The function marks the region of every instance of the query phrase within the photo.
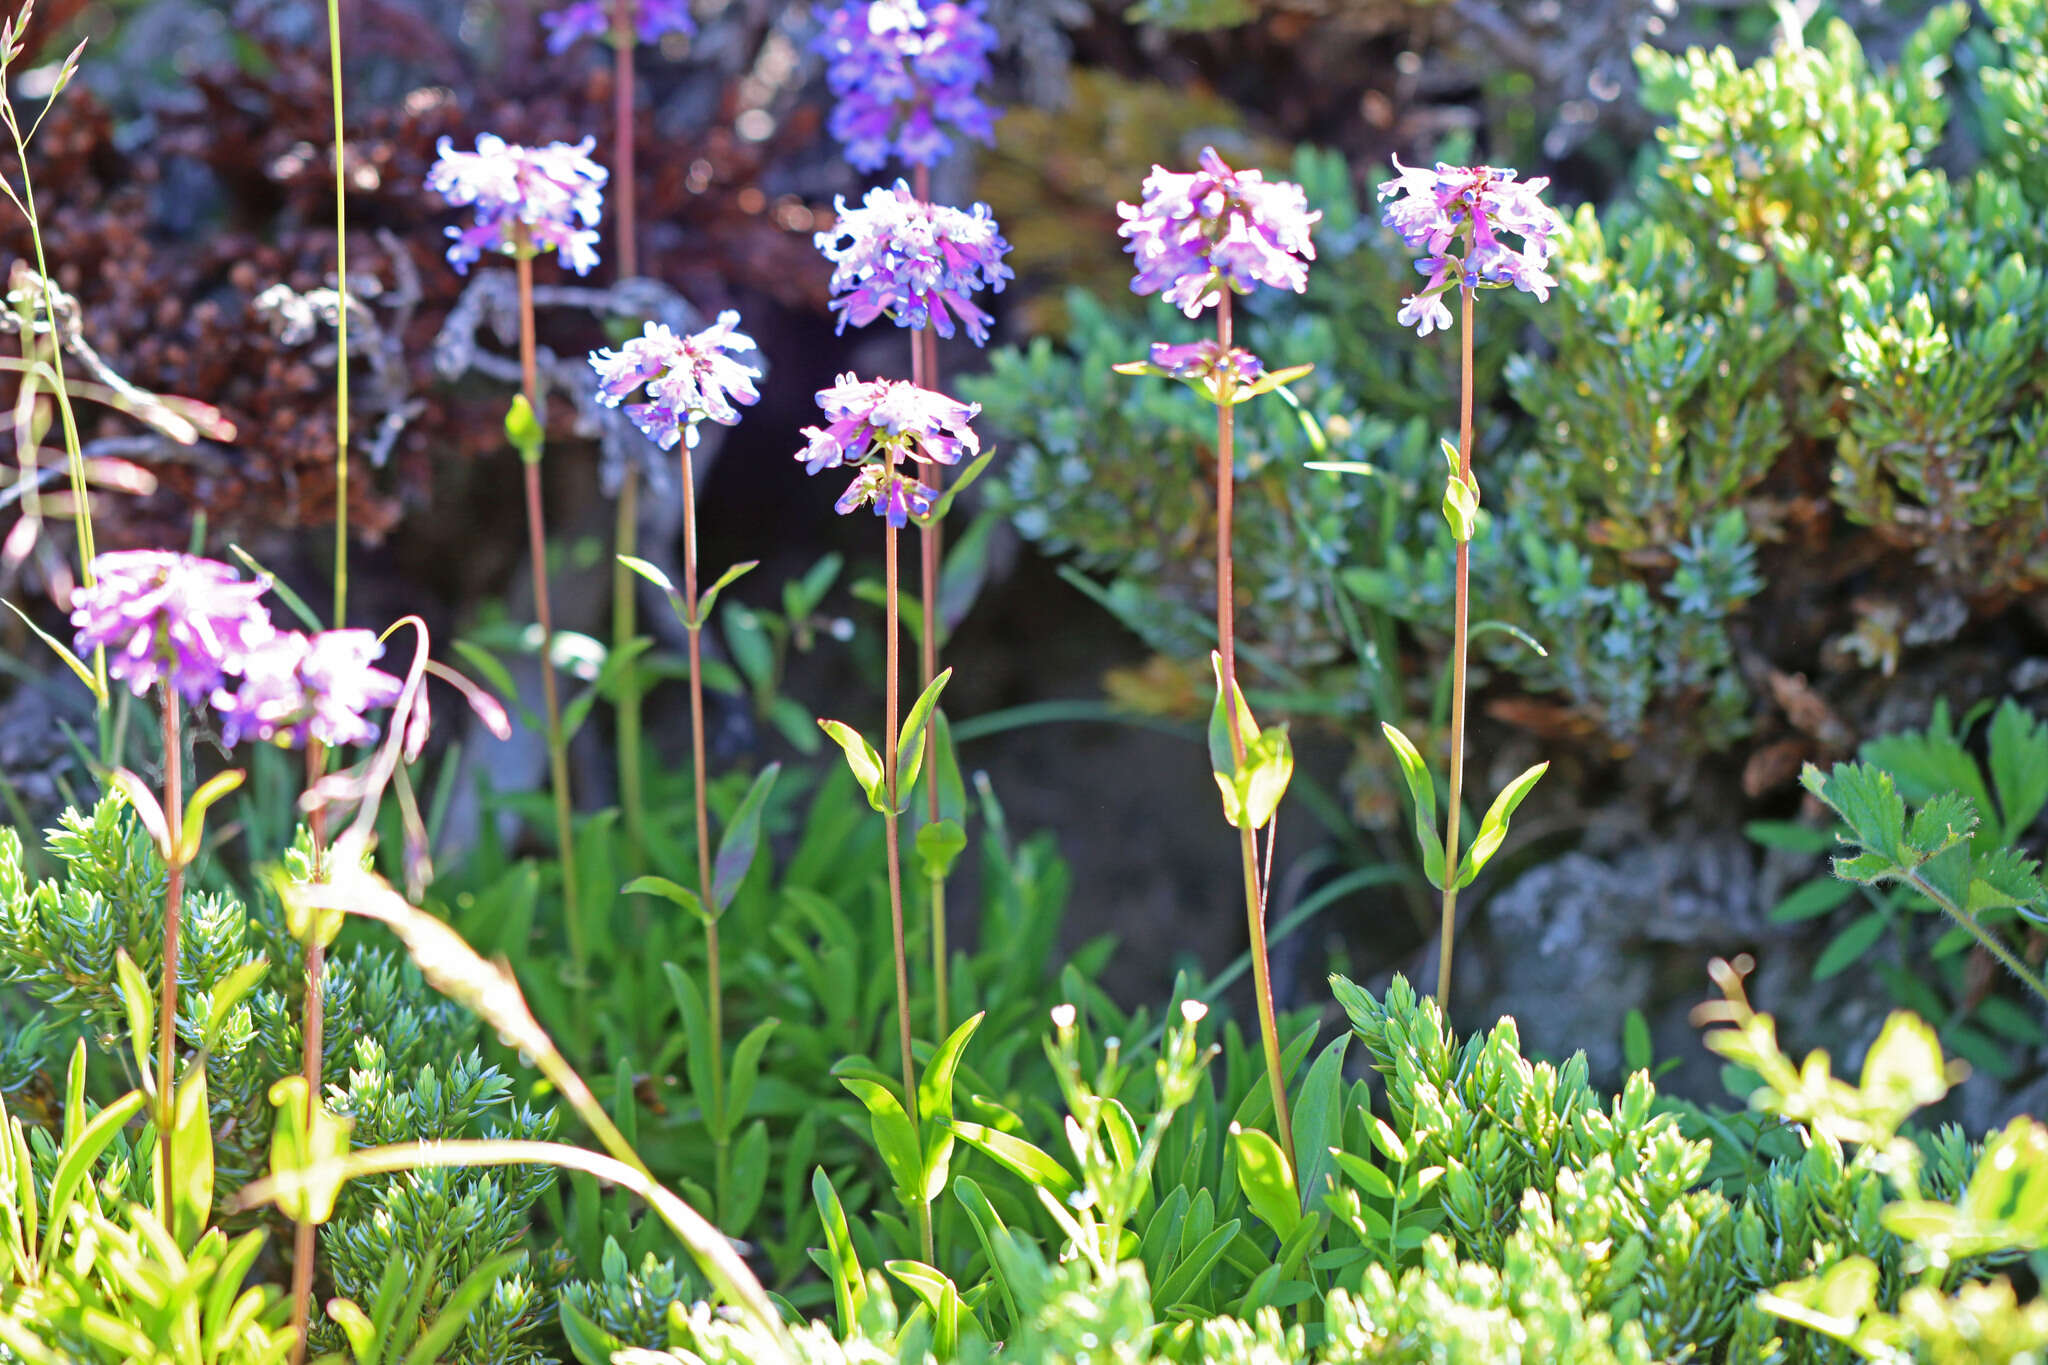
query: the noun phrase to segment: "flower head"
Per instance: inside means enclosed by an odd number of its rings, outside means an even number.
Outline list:
[[[951,465],[979,452],[979,438],[969,424],[980,411],[980,404],[963,403],[904,381],[861,381],[849,372],[816,396],[829,424],[803,430],[809,444],[795,455],[811,474],[842,465],[860,466],[853,481],[835,505],[841,515],[867,504],[899,529],[912,517],[924,517],[932,511],[931,492],[917,479],[898,472],[898,461]]]
[[[838,216],[832,228],[815,234],[816,245],[834,265],[832,309],[840,312],[840,331],[849,321],[861,327],[886,314],[905,327],[934,327],[942,338],[954,335],[956,316],[977,346],[986,342],[990,317],[972,302],[971,295],[983,287],[999,293],[1013,273],[1002,261],[1009,248],[986,204],[975,204],[971,211],[920,202],[900,178],[892,187],[870,189],[859,208],[849,210],[842,196],[836,203]]]
[[[751,338],[737,330],[738,312],[722,311],[713,326],[679,339],[667,326],[649,321],[640,337],[627,341],[617,350],[605,349],[592,353],[589,360],[599,377],[599,402],[615,408],[645,383],[651,401],[626,405],[626,410],[642,431],[666,451],[684,440],[691,450],[698,444],[698,425],[704,419],[731,426],[739,421],[738,405],[752,405],[760,398],[754,382],[762,376],[759,369],[739,363],[731,355],[758,350]]]
[[[271,741],[285,747],[300,748],[311,738],[331,746],[374,743],[380,731],[363,713],[395,704],[403,690],[399,679],[371,665],[384,651],[373,631],[343,628],[308,636],[295,632],[275,634],[247,655],[240,685],[232,692],[221,686],[213,692],[212,703],[221,714],[224,740],[230,747],[246,738]]]
[[[575,0],[561,9],[541,15],[542,25],[550,31],[546,46],[551,53],[562,53],[585,37],[607,38],[612,32],[612,7],[603,0]],[[630,5],[637,38],[642,43],[657,44],[666,33],[693,36],[697,29],[686,0],[612,0],[613,4]]]
[[[1404,166],[1395,157],[1396,177],[1380,185],[1378,197],[1391,200],[1381,217],[1419,256],[1415,267],[1428,278],[1421,291],[1405,300],[1397,318],[1423,335],[1451,325],[1451,315],[1441,296],[1456,283],[1467,289],[1513,286],[1544,300],[1557,281],[1547,273],[1552,236],[1563,228],[1559,215],[1539,198],[1549,182],[1547,176],[1520,183],[1514,170],[1487,166],[1457,167],[1439,162],[1433,171]],[[1519,251],[1501,240],[1503,232],[1523,239]],[[1450,253],[1454,242],[1466,243],[1462,257]]]
[[[108,650],[108,674],[140,697],[159,682],[190,704],[204,701],[227,675],[240,674],[247,653],[274,633],[267,611],[258,603],[269,583],[243,580],[231,567],[213,560],[164,551],[139,550],[104,553],[93,559],[94,585],[75,592],[71,617],[77,651],[84,655],[103,647]]]
[[[1203,150],[1197,172],[1174,174],[1157,165],[1143,183],[1141,204],[1119,203],[1120,235],[1128,238],[1137,269],[1132,288],[1138,294],[1160,293],[1191,318],[1220,301],[1224,287],[1246,294],[1259,284],[1301,292],[1306,288],[1307,262],[1316,256],[1309,232],[1322,215],[1309,209],[1303,188],[1290,182],[1266,182],[1259,170],[1232,171],[1211,147]]]
[[[818,15],[824,28],[812,46],[827,59],[827,81],[838,102],[830,118],[831,133],[843,144],[848,162],[864,172],[879,168],[892,154],[913,165],[931,165],[950,151],[954,135],[992,143],[995,112],[981,100],[977,87],[990,76],[989,56],[998,36],[983,16],[983,0],[943,0],[929,5],[916,0],[851,0]]]
[[[596,142],[590,136],[573,145],[557,141],[539,149],[512,145],[491,134],[481,134],[474,152],[457,151],[445,135],[438,143],[438,158],[427,174],[425,187],[457,206],[475,205],[476,218],[468,227],[449,226],[447,260],[462,274],[486,250],[512,253],[520,248],[521,228],[533,250],[556,250],[561,261],[581,276],[597,264],[598,224],[608,172],[588,158]]]

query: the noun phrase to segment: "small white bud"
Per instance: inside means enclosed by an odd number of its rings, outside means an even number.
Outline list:
[[[1208,1006],[1200,1000],[1189,998],[1180,1002],[1179,1011],[1185,1023],[1194,1024],[1205,1018],[1208,1012]]]
[[[1056,1028],[1063,1030],[1071,1028],[1076,1024],[1077,1012],[1075,1006],[1070,1003],[1066,1003],[1053,1007],[1050,1013],[1052,1021]]]

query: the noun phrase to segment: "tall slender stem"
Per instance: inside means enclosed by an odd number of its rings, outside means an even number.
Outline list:
[[[612,40],[615,52],[614,71],[614,106],[615,136],[613,152],[614,174],[611,183],[618,224],[617,253],[620,278],[637,275],[637,206],[634,133],[635,79],[634,50],[636,36],[633,18],[634,0],[614,0],[612,7]]]
[[[179,852],[182,840],[182,745],[178,696],[166,681],[162,689],[163,809],[169,851],[166,872],[157,1063],[158,1138],[162,1185],[162,1207],[166,1226],[174,1226],[175,1190],[172,1150],[176,1087],[175,1050],[181,917],[184,868]]]
[[[1217,627],[1226,719],[1234,762],[1241,768],[1245,760],[1245,743],[1239,727],[1236,703],[1238,689],[1235,672],[1232,531],[1234,511],[1234,406],[1227,400],[1217,405],[1216,539]],[[1296,1159],[1278,1034],[1265,932],[1265,911],[1254,830],[1247,825],[1240,829],[1240,846],[1249,940],[1262,1041],[1280,1145],[1291,1165]],[[1232,293],[1224,288],[1217,313],[1218,341],[1226,355],[1234,343]]]
[[[1450,720],[1450,749],[1446,830],[1446,864],[1442,903],[1441,938],[1437,996],[1440,1008],[1449,1009],[1456,906],[1467,682],[1469,542],[1461,539],[1456,547],[1452,694]],[[1470,483],[1473,446],[1473,290],[1461,287],[1460,479]]]
[[[885,522],[885,715],[884,733],[885,839],[892,926],[900,1056],[904,1085],[904,1108],[913,1132],[919,1131],[916,1073],[913,1054],[898,817],[899,799],[897,750],[899,739],[900,614],[899,609],[900,575],[896,527]],[[914,1210],[927,1263],[934,1258],[930,1209],[919,1193]],[[883,497],[893,494],[898,458],[893,448],[889,453]]]
[[[942,626],[938,589],[943,547],[941,527],[936,521],[920,529],[921,569],[921,687],[928,690],[938,673],[938,635]],[[942,1039],[950,1032],[945,878],[935,875],[929,879],[930,932],[934,987],[935,1037]],[[913,383],[936,392],[940,383],[936,334],[927,326],[911,331]],[[932,825],[942,819],[938,775],[938,727],[935,719],[925,732],[923,767],[927,777],[927,816]],[[922,203],[930,203],[930,168],[921,164],[913,169],[914,196]],[[921,467],[923,479],[935,500],[944,486],[943,466],[929,462]]]
[[[566,928],[576,983],[584,984],[586,958],[580,915],[566,749],[552,655],[554,636],[547,575],[545,520],[538,460],[523,461],[536,618],[541,632],[540,670],[544,699],[554,808],[562,873]],[[520,349],[523,392],[537,422],[542,421],[537,370],[531,239],[523,223],[515,228],[515,253],[520,315]]]
[[[334,549],[334,600],[332,624],[337,629],[345,627],[348,589],[349,408],[348,283],[346,221],[346,180],[339,0],[327,0],[334,135],[334,162],[336,195],[337,325],[336,464],[336,519]]]
[[[616,755],[620,784],[620,798],[631,857],[636,870],[644,867],[647,847],[643,789],[642,746],[642,695],[636,667],[628,663],[619,681],[616,708]],[[639,470],[629,458],[622,474],[616,511],[612,571],[614,656],[630,648],[637,634],[637,577],[620,559],[637,554],[637,513]]]
[[[702,621],[699,617],[694,471],[691,447],[686,440],[680,447],[682,497],[684,593],[689,606],[688,639],[689,688],[692,725],[693,787],[699,892],[704,909],[707,958],[706,992],[712,1091],[708,1114],[714,1135],[716,1195],[723,1201],[727,1150],[723,1087],[724,1081],[721,947],[713,885],[707,785],[708,777],[701,653]]]
[[[307,1087],[307,1131],[311,1132],[321,1091],[324,1045],[324,987],[325,945],[315,936],[306,946],[303,1022],[302,1071]],[[292,1365],[301,1365],[306,1354],[319,1225],[303,1220],[295,1226],[291,1320],[295,1336],[291,1356]],[[326,810],[317,806],[309,818],[311,845],[310,880],[325,881]],[[309,740],[305,751],[307,788],[317,783],[325,768],[325,748],[318,740]]]

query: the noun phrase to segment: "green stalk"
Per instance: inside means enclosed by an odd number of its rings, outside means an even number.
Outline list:
[[[704,913],[707,959],[706,1003],[712,1092],[705,1117],[714,1137],[714,1193],[721,1213],[726,1205],[729,1144],[724,1109],[724,1072],[721,946],[714,892],[707,789],[708,779],[701,649],[702,622],[699,610],[693,456],[687,439],[679,447],[683,508],[684,595],[689,604],[688,635],[688,669],[692,728],[693,788],[699,891]]]
[[[523,461],[536,616],[541,634],[540,670],[545,707],[552,792],[562,874],[566,928],[576,986],[580,991],[586,984],[586,954],[579,908],[566,748],[552,658],[553,628],[548,586],[544,512],[538,459]],[[523,392],[537,422],[541,420],[538,388],[532,266],[533,247],[525,225],[515,225],[515,254],[520,316],[520,349]]]
[[[178,978],[184,865],[181,857],[183,798],[179,700],[167,677],[162,686],[163,812],[167,844],[157,1061],[158,1149],[162,1180],[162,1208],[166,1226],[172,1226],[174,1209],[173,1134],[175,1115],[176,1073],[175,1039],[179,986]]]
[[[644,813],[642,695],[635,664],[629,664],[622,672],[616,704],[616,756],[620,777],[620,800],[631,855],[635,869],[645,866],[647,843]],[[615,656],[630,647],[637,634],[636,578],[621,558],[637,555],[637,509],[639,472],[636,465],[628,459],[621,481],[615,523],[615,554],[613,560],[613,648]]]
[[[898,810],[900,804],[898,781],[900,634],[899,592],[900,577],[896,528],[884,521],[886,611],[884,765],[886,799],[885,840],[892,927],[900,1056],[904,1087],[904,1109],[913,1133],[919,1132],[916,1077],[913,1057]],[[912,1207],[926,1263],[935,1260],[931,1211],[920,1191]],[[883,497],[892,492],[898,453],[890,447]]]
[[[334,551],[334,588],[333,627],[345,627],[348,585],[349,416],[348,281],[346,234],[346,186],[339,0],[327,0],[334,135],[334,161],[336,190],[337,290],[339,301],[337,309],[336,492],[336,521]]]
[[[1452,693],[1450,721],[1450,751],[1445,846],[1446,868],[1442,898],[1440,958],[1437,991],[1438,1004],[1447,1012],[1449,1008],[1459,860],[1460,805],[1462,789],[1467,682],[1469,542],[1460,539],[1456,549]],[[1473,447],[1473,289],[1461,285],[1460,479],[1470,484]]]
[[[1232,545],[1234,486],[1234,409],[1227,391],[1218,405],[1216,496],[1217,630],[1221,660],[1225,712],[1234,761],[1241,769],[1245,759],[1244,740],[1239,728],[1236,703]],[[1249,940],[1262,1041],[1280,1145],[1291,1165],[1296,1159],[1278,1035],[1265,932],[1265,912],[1254,832],[1248,825],[1239,832]],[[1232,292],[1223,288],[1217,318],[1219,343],[1226,355],[1233,344]]]
[[[921,687],[928,690],[938,673],[938,632],[941,626],[938,587],[943,547],[940,525],[935,521],[920,529],[921,563]],[[945,877],[929,877],[930,944],[934,986],[935,1038],[944,1039],[950,1032]],[[939,384],[937,337],[927,326],[912,331],[913,384],[936,391]],[[942,819],[938,776],[938,727],[935,721],[925,731],[923,768],[927,775],[927,814],[932,825]],[[943,466],[929,462],[922,466],[922,476],[935,501],[944,485]],[[920,164],[914,168],[914,193],[919,202],[930,202],[930,167]]]

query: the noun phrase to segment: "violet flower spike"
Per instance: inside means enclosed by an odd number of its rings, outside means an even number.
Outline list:
[[[1419,254],[1416,268],[1428,278],[1422,289],[1405,300],[1396,318],[1404,325],[1417,327],[1418,336],[1449,327],[1453,318],[1442,297],[1454,284],[1467,289],[1514,287],[1544,300],[1557,282],[1548,272],[1552,236],[1562,230],[1562,218],[1539,198],[1549,183],[1547,176],[1520,183],[1514,170],[1487,166],[1457,167],[1439,162],[1432,172],[1404,165],[1394,158],[1397,175],[1379,186],[1378,197],[1393,200],[1382,210],[1382,220]],[[1522,238],[1519,251],[1499,239],[1502,232]],[[1462,258],[1450,253],[1453,244],[1465,242]]]
[[[541,23],[549,32],[546,46],[550,53],[560,54],[585,37],[609,39],[613,31],[611,4],[628,4],[632,6],[635,35],[641,43],[656,44],[667,34],[674,33],[685,37],[694,36],[697,29],[686,0],[598,0],[576,0],[562,8],[542,15]]]
[[[760,397],[755,385],[762,371],[734,360],[733,355],[759,351],[751,337],[738,331],[739,313],[726,309],[712,326],[680,339],[667,326],[649,321],[640,337],[629,340],[616,350],[603,349],[590,354],[590,363],[598,376],[598,401],[616,408],[644,384],[651,402],[626,404],[626,411],[643,433],[666,451],[683,441],[694,451],[699,441],[699,424],[706,420],[729,426],[739,422],[739,405],[753,405]]]
[[[971,299],[983,287],[998,293],[1014,274],[1002,259],[1009,249],[987,205],[977,203],[969,210],[921,203],[900,178],[893,186],[870,189],[859,208],[849,209],[843,197],[837,199],[835,226],[815,234],[815,244],[834,265],[831,309],[839,313],[839,331],[849,323],[862,327],[886,314],[902,327],[933,327],[942,338],[954,336],[956,318],[976,345],[986,344],[990,319]]]
[[[581,276],[597,265],[598,224],[608,172],[588,157],[596,142],[591,136],[574,145],[557,141],[539,149],[516,146],[488,133],[478,135],[476,152],[457,151],[445,135],[438,143],[439,157],[426,176],[425,186],[457,207],[474,206],[477,214],[469,227],[449,226],[447,260],[462,274],[486,250],[510,253],[518,247],[515,226],[522,224],[535,251],[556,251],[561,262]]]
[[[247,655],[242,682],[237,689],[216,688],[211,701],[221,714],[224,742],[231,747],[246,737],[275,743],[282,747],[303,748],[310,737],[331,747],[374,744],[381,731],[364,713],[396,704],[404,686],[398,678],[371,665],[385,650],[373,631],[343,628],[308,636],[295,632],[277,634]]]
[[[227,676],[241,675],[247,655],[276,632],[259,600],[270,586],[266,580],[243,581],[232,567],[213,560],[165,551],[137,550],[104,553],[93,559],[94,586],[74,592],[71,617],[76,651],[83,656],[105,647],[110,675],[140,697],[160,682],[189,704],[202,704]]]
[[[917,0],[849,0],[835,9],[816,11],[822,27],[812,49],[827,59],[827,83],[838,100],[828,124],[851,165],[864,172],[878,169],[893,155],[912,165],[931,165],[951,151],[955,136],[992,144],[995,111],[981,100],[978,89],[991,75],[989,56],[996,44],[997,32],[985,21],[983,0],[942,0],[928,5]]]
[[[1304,190],[1292,182],[1268,182],[1258,170],[1233,171],[1212,148],[1205,148],[1195,173],[1174,173],[1156,165],[1143,183],[1140,204],[1119,203],[1117,212],[1125,221],[1119,229],[1135,259],[1134,293],[1158,293],[1192,319],[1220,301],[1224,287],[1242,295],[1261,285],[1304,292],[1308,262],[1316,257],[1310,231],[1323,215],[1308,208]]]

